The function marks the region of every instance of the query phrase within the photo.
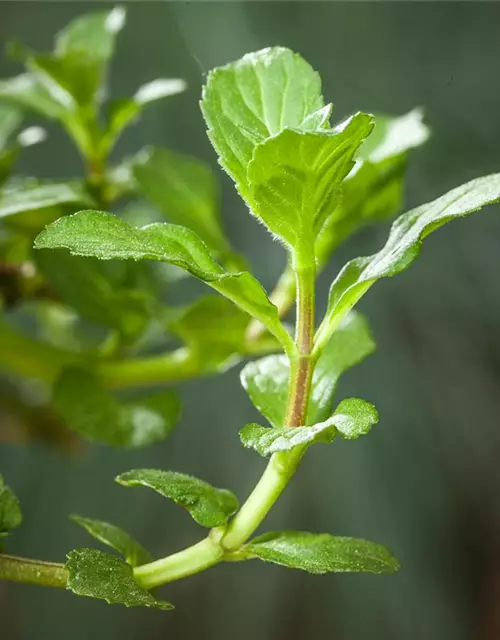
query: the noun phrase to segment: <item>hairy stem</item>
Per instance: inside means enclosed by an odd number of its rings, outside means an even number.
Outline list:
[[[49,562],[37,561],[8,555],[0,554],[0,579],[60,588],[66,588],[68,575],[66,570],[63,564]]]

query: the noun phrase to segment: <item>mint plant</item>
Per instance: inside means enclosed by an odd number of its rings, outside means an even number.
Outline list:
[[[331,123],[332,106],[324,103],[319,75],[298,55],[279,46],[254,53],[209,73],[201,104],[209,135],[223,169],[228,173],[249,210],[285,248],[290,262],[272,297],[275,305],[254,276],[245,268],[228,267],[206,239],[190,227],[162,222],[137,227],[111,213],[88,208],[50,223],[35,239],[36,251],[67,251],[73,260],[86,259],[163,262],[188,272],[221,295],[207,305],[199,302],[181,328],[188,346],[201,334],[220,335],[229,353],[243,355],[237,344],[263,339],[266,349],[281,351],[247,363],[241,371],[242,385],[268,425],[248,424],[239,431],[242,445],[270,460],[252,492],[241,506],[233,493],[177,471],[137,469],[120,474],[115,480],[124,487],[147,487],[187,510],[195,522],[209,532],[198,544],[156,560],[126,533],[111,524],[74,515],[74,520],[101,542],[122,554],[123,559],[96,549],[71,550],[66,564],[49,564],[0,555],[0,578],[68,588],[75,593],[122,604],[170,609],[172,604],[157,600],[150,590],[209,568],[218,563],[256,559],[314,573],[366,571],[391,574],[400,564],[387,548],[374,542],[322,533],[285,530],[254,535],[286,487],[309,448],[316,443],[332,444],[339,438],[354,440],[369,433],[379,417],[372,403],[355,397],[333,402],[340,375],[372,352],[375,346],[366,319],[353,308],[379,279],[396,275],[409,267],[418,256],[424,238],[444,224],[500,200],[500,174],[478,178],[402,215],[393,223],[386,244],[374,255],[352,259],[341,270],[331,286],[328,306],[322,318],[316,319],[315,288],[317,276],[338,244],[365,224],[393,215],[401,200],[401,180],[407,150],[424,142],[428,134],[418,110],[394,120],[359,112],[334,127]],[[7,534],[20,523],[19,505],[11,490],[3,486],[0,495],[0,531]],[[80,396],[86,396],[84,417],[100,411],[101,399],[93,392],[91,379],[74,372]],[[296,320],[293,334],[281,319],[296,291]],[[129,365],[129,379],[150,381],[149,373]],[[109,419],[119,424],[124,415],[110,408]],[[213,359],[213,351],[199,349],[200,361]],[[72,408],[80,399],[64,392]]]

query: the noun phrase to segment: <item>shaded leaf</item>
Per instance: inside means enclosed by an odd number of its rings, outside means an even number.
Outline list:
[[[350,398],[342,401],[338,406],[334,414],[325,421],[309,426],[275,428],[263,427],[256,424],[248,424],[240,432],[240,438],[243,445],[248,448],[252,448],[263,457],[269,456],[280,451],[289,451],[297,447],[303,447],[318,442],[330,443],[337,433],[347,439],[354,439],[369,432],[371,428],[378,420],[378,415],[376,409],[371,403],[355,398]]]
[[[375,347],[367,322],[361,314],[352,312],[345,320],[327,344],[316,365],[312,381],[307,423],[312,424],[326,419],[331,413],[333,397],[339,377],[346,371],[372,353]],[[240,375],[242,384],[256,408],[264,415],[273,427],[283,427],[287,399],[290,365],[287,357],[280,355],[273,355],[248,363],[243,369]]]
[[[67,248],[72,254],[107,259],[157,260],[167,262],[186,270],[203,281],[239,306],[243,310],[259,320],[285,345],[290,345],[291,339],[281,323],[276,307],[271,303],[260,283],[248,272],[233,273],[225,271],[212,257],[207,247],[195,233],[184,227],[164,223],[152,224],[140,229],[136,229],[112,215],[95,211],[83,211],[74,215],[63,218],[50,225],[38,235],[35,241],[35,248]]]
[[[330,572],[351,572],[392,573],[400,568],[399,562],[386,547],[366,540],[305,532],[289,531],[267,533],[254,539],[243,548],[245,554],[251,557],[316,574],[322,574]]]
[[[140,586],[134,578],[132,567],[117,557],[95,549],[77,549],[70,552],[67,556],[68,560],[65,566],[68,572],[68,581],[67,588],[77,595],[102,599],[111,604],[122,604],[128,607],[143,606],[165,610],[170,610],[174,606],[167,602],[156,600],[148,591]]]
[[[22,514],[18,498],[10,488],[4,484],[4,481],[2,475],[0,475],[0,538],[19,526],[22,521]]]
[[[492,174],[475,180],[456,188],[432,202],[420,206],[399,217],[393,224],[386,245],[377,253],[368,257],[357,258],[346,264],[337,277],[330,290],[327,314],[319,329],[316,343],[319,350],[346,314],[378,279],[395,275],[409,267],[419,254],[421,243],[429,234],[448,222],[479,210],[484,206],[498,201],[500,197],[500,174]]]
[[[35,260],[37,267],[53,291],[57,293],[63,301],[88,320],[118,330],[123,337],[131,340],[135,338],[144,330],[149,318],[148,297],[143,292],[120,287],[103,269],[103,264],[95,259],[72,256],[65,251],[44,251],[35,252]]]
[[[116,479],[118,483],[128,487],[144,486],[152,489],[164,497],[171,499],[177,504],[187,509],[194,520],[202,526],[209,528],[224,525],[230,516],[238,510],[238,501],[235,495],[228,490],[215,488],[207,483],[191,476],[175,472],[150,469],[137,469],[119,475]]]
[[[249,320],[247,315],[241,311],[226,299],[219,296],[207,296],[198,300],[177,314],[174,320],[169,323],[169,330],[181,337],[199,363],[199,368],[213,371],[215,367],[220,370],[224,370],[239,359],[239,355],[245,353],[245,335]]]
[[[179,401],[176,393],[170,390],[152,393],[132,400],[120,402],[103,387],[98,379],[85,370],[74,368],[63,369],[55,384],[53,392],[53,405],[69,427],[86,438],[114,446],[132,448],[150,445],[169,436],[178,419],[180,411]]]
[[[133,567],[151,562],[152,558],[148,551],[137,542],[126,532],[116,526],[100,520],[91,519],[76,515],[71,515],[70,518],[76,523],[83,527],[92,536],[104,544],[109,546],[123,555],[127,563]]]
[[[212,249],[223,254],[229,249],[222,230],[219,212],[219,196],[217,184],[209,167],[195,158],[163,149],[154,149],[149,153],[144,155],[134,167],[134,174],[143,195],[162,211],[170,221],[189,227]]]

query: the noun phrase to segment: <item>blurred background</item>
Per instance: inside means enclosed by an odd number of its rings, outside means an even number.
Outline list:
[[[265,523],[265,528],[305,529],[367,538],[389,545],[403,564],[396,576],[333,575],[316,577],[257,562],[222,566],[164,588],[164,596],[178,607],[171,613],[117,607],[55,590],[0,583],[1,640],[181,638],[282,640],[332,638],[347,640],[491,640],[500,638],[500,210],[498,206],[444,229],[426,241],[421,259],[406,274],[377,284],[360,306],[371,321],[378,351],[343,377],[337,398],[352,394],[376,403],[382,419],[368,439],[313,448],[290,487]],[[334,121],[358,109],[398,115],[422,104],[433,132],[432,141],[411,155],[406,197],[408,207],[422,203],[471,178],[500,170],[500,3],[137,2],[128,5],[128,24],[120,36],[111,76],[111,91],[125,96],[156,76],[181,77],[188,81],[189,91],[150,110],[125,136],[116,151],[118,157],[149,142],[197,155],[217,167],[197,105],[204,77],[208,69],[265,46],[280,44],[300,52],[322,75],[325,99],[335,104]],[[24,524],[8,543],[12,554],[62,561],[68,549],[90,544],[86,534],[67,519],[71,512],[109,520],[127,529],[159,556],[196,542],[200,531],[188,516],[150,491],[127,492],[112,481],[117,473],[136,467],[159,467],[192,473],[218,486],[230,487],[244,500],[262,470],[264,461],[239,445],[237,430],[257,416],[239,382],[238,367],[222,375],[182,385],[183,419],[172,438],[148,449],[125,452],[96,445],[69,457],[42,445],[0,445],[0,468],[23,505]],[[0,2],[0,45],[14,37],[39,50],[50,49],[54,33],[77,15],[96,8],[96,3]],[[219,171],[223,192],[223,220],[236,248],[247,255],[256,274],[270,290],[284,266],[284,252],[247,213],[228,178]],[[80,160],[63,132],[49,126],[49,141],[26,154],[19,168],[28,175],[63,178],[80,173]],[[323,309],[329,283],[347,258],[373,252],[382,245],[389,226],[383,225],[359,234],[339,250],[319,282],[319,304]],[[19,64],[0,57],[2,78],[19,72]]]

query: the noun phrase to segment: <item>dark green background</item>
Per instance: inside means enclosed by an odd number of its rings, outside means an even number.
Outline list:
[[[357,640],[491,640],[500,638],[500,468],[500,209],[495,207],[445,229],[426,241],[421,260],[407,274],[379,283],[360,306],[371,319],[380,350],[344,378],[339,395],[355,394],[376,402],[382,420],[369,438],[313,450],[265,526],[314,530],[364,537],[388,544],[402,561],[403,571],[393,577],[347,575],[315,577],[257,563],[222,566],[164,589],[164,595],[178,606],[174,613],[129,610],[43,588],[0,584],[0,637],[4,640],[164,639]],[[216,165],[197,105],[205,71],[249,51],[277,43],[301,52],[322,74],[326,99],[334,102],[337,119],[357,109],[401,113],[422,104],[434,133],[430,143],[412,156],[407,192],[408,206],[428,200],[471,178],[500,169],[500,5],[492,3],[268,3],[139,3],[129,4],[128,25],[120,37],[111,83],[113,95],[129,95],[137,85],[160,76],[181,76],[189,82],[189,92],[148,110],[144,120],[126,135],[117,152],[128,153],[149,142],[196,154]],[[238,446],[237,429],[256,416],[233,370],[220,377],[184,384],[182,391],[185,407],[182,424],[171,440],[146,450],[126,453],[93,446],[84,456],[68,459],[41,447],[1,446],[0,467],[24,505],[25,523],[9,544],[12,553],[57,560],[73,547],[88,544],[88,538],[66,516],[72,511],[122,524],[158,554],[169,553],[197,540],[200,532],[188,516],[149,491],[127,491],[112,482],[116,473],[138,466],[156,466],[193,473],[244,498],[264,467],[260,458]],[[15,36],[35,48],[49,49],[54,32],[79,13],[108,3],[0,2],[0,43]],[[283,251],[245,211],[228,179],[221,174],[224,220],[235,245],[249,256],[256,273],[269,288],[285,263]],[[62,132],[50,127],[50,141],[27,154],[22,170],[39,176],[64,177],[79,173],[79,160]],[[344,246],[320,281],[319,305],[324,304],[329,281],[347,258],[378,249],[388,228],[367,230]],[[2,60],[0,76],[19,71],[13,62]]]

